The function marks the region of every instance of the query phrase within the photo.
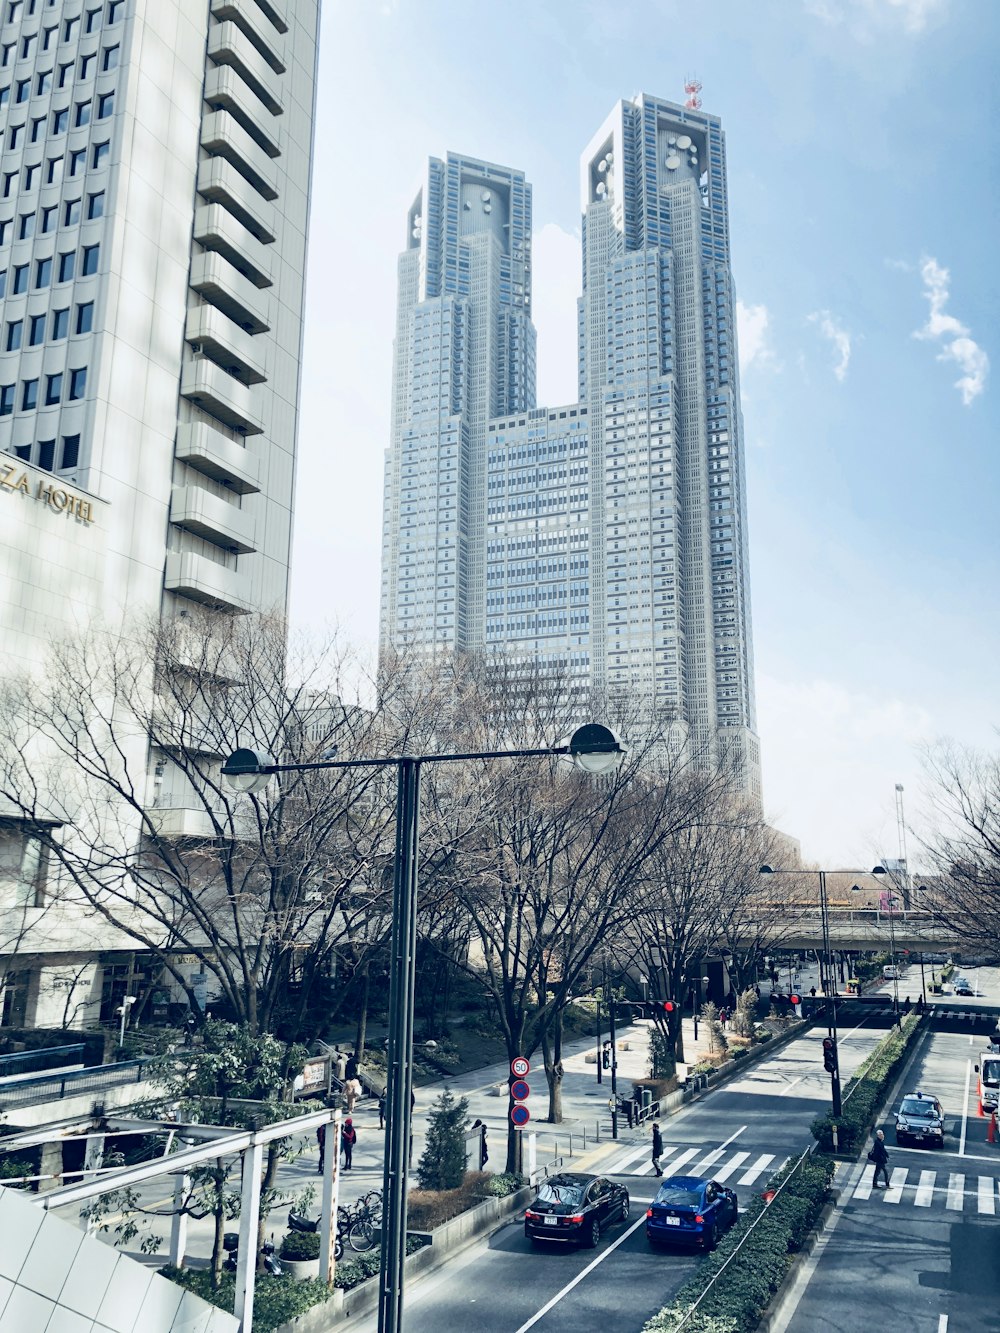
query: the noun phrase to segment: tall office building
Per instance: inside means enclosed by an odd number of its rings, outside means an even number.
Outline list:
[[[129,617],[180,617],[195,602],[228,614],[285,608],[288,590],[319,0],[3,0],[0,35],[0,299],[0,672],[43,670],[50,643],[89,624],[120,625]],[[21,907],[41,900],[37,855],[10,812],[0,808],[0,891]],[[40,943],[40,918],[20,941],[17,985],[7,979],[4,1020],[36,1018],[44,989],[23,962]],[[179,836],[197,833],[179,791],[174,802],[159,784],[160,819]],[[64,937],[55,967],[70,967]]]
[[[718,118],[645,95],[617,104],[582,158],[583,290],[579,303],[579,403],[553,408],[534,406],[534,337],[530,319],[530,225],[528,188],[518,172],[460,157],[435,162],[408,219],[409,244],[400,261],[392,435],[387,458],[381,632],[384,647],[469,650],[497,647],[568,670],[582,684],[637,694],[681,725],[693,753],[723,758],[735,766],[747,795],[760,800],[760,766],[754,707],[744,463],[736,352],[735,299],[730,266],[724,136]]]

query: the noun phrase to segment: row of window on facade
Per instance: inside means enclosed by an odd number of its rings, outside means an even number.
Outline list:
[[[85,16],[79,15],[63,20],[60,32],[60,23],[52,24],[23,35],[17,40],[3,43],[0,53],[0,67],[5,67],[16,61],[32,59],[39,53],[53,50],[59,45],[77,40],[81,34],[81,18],[85,19],[82,36],[96,31],[100,25],[101,9],[97,8],[87,12]],[[118,63],[119,45],[104,48],[102,68],[106,70],[115,68]],[[114,9],[114,18],[110,17],[112,6],[109,7],[109,24],[117,21],[120,10]]]
[[[70,307],[64,307],[50,311],[31,315],[26,319],[16,319],[7,321],[4,351],[17,351],[22,345],[31,346],[39,345],[45,341],[46,323],[50,322],[49,341],[57,341],[70,335]],[[73,328],[76,335],[88,334],[92,329],[94,302],[77,303]],[[27,331],[27,343],[23,340]]]
[[[34,411],[40,405],[49,406],[58,404],[63,401],[75,401],[83,398],[86,389],[87,367],[68,370],[67,374],[60,372],[44,376],[44,392],[40,398],[41,378],[25,379],[21,381],[20,411]],[[0,385],[0,416],[10,415],[16,410],[17,398],[17,383]],[[64,394],[64,381],[67,389]]]
[[[55,230],[61,206],[53,204],[38,211],[32,211],[20,214],[17,224],[16,239],[23,240],[32,238],[36,234],[43,235]],[[82,197],[64,201],[62,205],[62,226],[72,226],[80,223],[84,216]],[[95,220],[104,217],[105,191],[98,191],[87,195],[86,220]],[[0,219],[0,247],[10,242],[14,218]]]
[[[78,465],[80,448],[80,435],[75,433],[63,435],[57,451],[57,439],[49,439],[14,446],[11,451],[17,457],[47,471],[64,471],[72,469]]]
[[[57,256],[48,256],[34,260],[34,279],[30,289],[36,291],[45,289],[51,285],[55,273],[55,281],[59,283],[71,281],[77,276],[84,277],[96,274],[99,263],[100,245],[83,246],[80,252],[80,263],[77,267],[77,250],[62,252]],[[0,298],[6,294],[17,295],[28,292],[31,264],[26,263],[12,267],[9,294],[7,288],[7,270],[0,270]]]
[[[45,165],[45,184],[56,184],[67,178],[72,179],[83,171],[87,158],[87,148],[72,149],[68,154],[48,158]],[[18,176],[23,173],[23,193],[30,192],[39,184],[42,170],[42,162],[29,164],[16,171],[4,172],[2,182],[2,197],[8,198],[16,193]],[[91,165],[95,170],[104,164],[110,152],[110,141],[105,141],[91,145]]]

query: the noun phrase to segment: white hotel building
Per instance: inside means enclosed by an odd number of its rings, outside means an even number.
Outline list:
[[[535,407],[535,331],[531,321],[531,188],[516,170],[453,154],[430,161],[425,181],[408,214],[406,248],[399,259],[392,432],[385,473],[381,633],[382,647],[450,652],[499,648],[570,671],[582,687],[625,691],[645,699],[679,727],[696,753],[730,760],[748,797],[760,802],[760,758],[755,716],[744,457],[736,348],[735,294],[730,264],[724,133],[719,118],[646,95],[616,105],[581,160],[583,267],[578,328],[579,402],[557,407]]]
[[[3,0],[0,27],[0,674],[42,669],[50,642],[92,624],[113,626],[138,613],[176,617],[194,602],[232,613],[285,608],[291,539],[319,0]],[[107,1017],[128,962],[128,942],[40,908],[35,927],[5,959],[2,1022],[14,1026],[59,1022],[59,976],[91,961],[81,1021]],[[0,809],[0,914],[45,900],[30,839]],[[189,813],[168,803],[161,817],[182,837]]]

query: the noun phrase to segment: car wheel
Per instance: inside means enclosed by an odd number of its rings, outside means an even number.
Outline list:
[[[621,1208],[620,1219],[623,1223],[628,1220],[630,1208],[630,1202],[628,1194],[626,1193],[623,1200]]]
[[[599,1242],[600,1236],[600,1224],[598,1219],[594,1218],[591,1222],[586,1234],[586,1243],[588,1247],[595,1248]]]
[[[705,1247],[706,1251],[714,1251],[718,1243],[718,1229],[717,1224],[713,1223],[705,1239]]]

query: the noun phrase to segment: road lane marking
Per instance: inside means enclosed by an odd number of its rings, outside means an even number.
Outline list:
[[[782,1091],[778,1093],[780,1097],[785,1095],[800,1082],[801,1082],[805,1075],[800,1075],[789,1083]]]
[[[714,1174],[714,1179],[721,1183],[728,1179],[741,1165],[749,1159],[750,1152],[739,1152],[734,1155],[733,1160],[719,1171]]]
[[[677,1174],[678,1170],[681,1166],[697,1156],[703,1150],[696,1148],[692,1148],[682,1153],[670,1163],[670,1170],[671,1174]]]
[[[965,1091],[965,1098],[963,1108],[962,1124],[960,1137],[959,1156],[965,1156],[965,1151],[968,1117],[968,1108],[971,1080],[972,1064],[970,1059],[967,1064]]]
[[[694,1167],[695,1172],[700,1174],[724,1156],[724,1149],[719,1148],[709,1154]]]
[[[897,1167],[892,1170],[889,1186],[885,1191],[883,1197],[883,1202],[891,1204],[897,1204],[901,1201],[902,1193],[908,1174],[908,1169],[904,1167]]]
[[[646,1222],[645,1211],[633,1224],[605,1250],[597,1256],[574,1278],[558,1292],[533,1316],[516,1330],[516,1333],[526,1333],[572,1290],[602,1262],[606,1259],[638,1229]]]
[[[748,1185],[752,1185],[757,1178],[774,1159],[774,1154],[762,1154],[753,1165],[740,1179],[738,1183],[741,1186]]]
[[[720,1151],[725,1149],[741,1134],[749,1127],[747,1125],[743,1125],[736,1131],[725,1141],[720,1146]]]
[[[915,1193],[914,1204],[919,1207],[929,1207],[933,1199],[934,1186],[936,1178],[936,1172],[929,1170],[925,1170],[920,1173],[919,1183]]]
[[[939,1315],[938,1333],[947,1333],[948,1328],[949,1318],[947,1314],[943,1314]]]
[[[626,1152],[623,1156],[615,1161],[608,1169],[607,1174],[621,1174],[629,1163],[636,1160],[646,1153],[651,1152],[651,1146],[645,1143],[636,1148]]]
[[[964,1194],[965,1178],[964,1174],[951,1173],[949,1177],[949,1183],[946,1204],[946,1209],[961,1212],[964,1205]]]
[[[980,1214],[996,1215],[996,1202],[993,1177],[979,1176],[978,1181],[978,1210]]]

